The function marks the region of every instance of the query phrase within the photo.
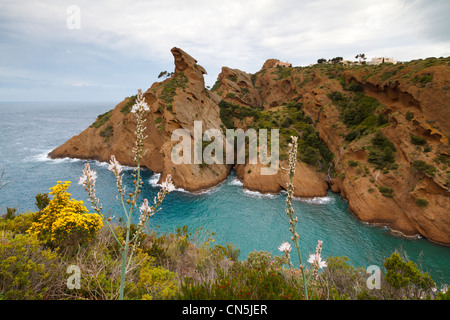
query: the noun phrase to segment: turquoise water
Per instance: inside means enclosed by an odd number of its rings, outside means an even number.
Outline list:
[[[45,192],[59,180],[68,180],[73,182],[69,190],[74,198],[87,201],[87,196],[83,188],[77,183],[85,162],[77,159],[65,159],[51,160],[46,157],[47,153],[94,122],[97,115],[111,109],[116,103],[0,103],[0,165],[6,167],[6,178],[12,182],[0,191],[0,210],[3,214],[7,207],[16,207],[21,212],[36,209],[34,203],[36,194]],[[281,255],[277,248],[281,243],[290,239],[288,218],[285,213],[285,194],[265,195],[244,190],[233,172],[222,184],[200,194],[191,194],[178,189],[167,196],[160,211],[152,217],[150,227],[160,232],[174,232],[177,227],[188,226],[191,232],[200,227],[214,233],[215,244],[231,243],[241,250],[241,259],[245,259],[248,253],[254,250],[263,250]],[[384,259],[395,250],[403,250],[411,260],[422,265],[423,271],[427,271],[437,283],[450,283],[450,248],[434,244],[424,239],[405,239],[394,235],[385,228],[369,226],[361,222],[350,213],[346,202],[338,195],[329,192],[327,196],[322,198],[295,200],[293,205],[299,220],[298,227],[304,259],[315,250],[318,240],[323,240],[323,256],[347,256],[354,265],[366,267],[373,264],[381,266]],[[117,201],[114,176],[108,171],[105,163],[88,161],[98,174],[97,194],[104,207],[104,213],[120,217],[122,211]],[[158,175],[146,169],[143,173],[145,183],[141,196],[152,200],[159,189],[156,183]],[[131,169],[125,172],[125,182],[131,186]]]

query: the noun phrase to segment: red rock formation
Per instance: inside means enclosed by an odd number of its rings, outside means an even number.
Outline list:
[[[169,140],[174,129],[183,128],[193,133],[193,120],[202,120],[204,130],[222,127],[219,104],[222,99],[243,106],[251,107],[262,106],[267,111],[282,109],[288,101],[302,102],[304,113],[311,117],[321,140],[325,143],[334,155],[333,164],[335,172],[329,186],[348,200],[350,210],[362,221],[386,225],[392,230],[407,236],[421,235],[435,242],[450,245],[450,216],[449,177],[448,173],[450,150],[448,139],[450,132],[450,110],[449,103],[450,69],[447,63],[419,68],[421,63],[392,66],[375,66],[339,67],[330,65],[303,68],[277,67],[279,60],[268,59],[260,71],[252,75],[239,70],[224,67],[212,91],[205,90],[203,76],[206,72],[193,58],[179,48],[172,48],[175,61],[175,74],[170,78],[154,84],[145,93],[145,98],[151,109],[146,122],[148,137],[145,141],[143,165],[153,171],[162,173],[161,180],[170,172],[176,185],[190,191],[196,191],[216,185],[226,178],[232,165],[174,165],[169,155],[175,143]],[[343,138],[350,131],[340,119],[340,110],[327,95],[338,90],[345,95],[352,94],[344,90],[339,79],[359,84],[366,95],[376,98],[384,107],[376,112],[389,116],[389,124],[379,129],[394,145],[397,170],[377,170],[368,160],[368,151],[374,132],[365,133],[360,139],[349,142]],[[108,120],[98,128],[90,127],[50,153],[51,157],[73,157],[106,161],[113,153],[122,164],[133,164],[130,152],[134,142],[134,120],[132,114],[124,115],[120,110],[128,103],[127,98],[115,107]],[[240,164],[235,166],[238,176],[245,188],[266,193],[276,193],[286,188],[287,174],[282,169],[274,176],[261,176],[260,171],[261,165]],[[323,170],[298,162],[294,183],[296,196],[325,196],[328,188]],[[437,173],[433,175],[420,172],[412,165],[417,159],[435,167]],[[411,133],[424,138],[431,151],[427,152],[411,142]],[[250,117],[242,120],[233,119],[235,125],[244,129],[254,123]],[[379,187],[391,188],[392,192],[388,198],[379,191]],[[428,204],[420,207],[416,203],[417,199],[425,199]],[[406,120],[406,112],[414,112],[414,119]],[[100,136],[110,126],[114,134]],[[288,165],[282,160],[281,167]],[[347,165],[352,160],[355,166]]]

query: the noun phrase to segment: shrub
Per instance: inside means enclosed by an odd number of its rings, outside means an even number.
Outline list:
[[[161,117],[157,117],[154,121],[155,124],[157,124],[161,123],[163,119]]]
[[[421,198],[417,198],[415,201],[416,205],[420,206],[421,207],[426,207],[428,205],[428,201],[425,199]]]
[[[377,118],[377,126],[383,126],[389,123],[389,121],[388,117],[385,116],[381,113],[380,113]]]
[[[171,106],[172,103],[176,93],[176,88],[180,88],[184,89],[188,83],[188,79],[185,75],[184,72],[181,72],[167,82],[162,89],[160,98],[165,101],[167,106]]]
[[[39,216],[39,212],[25,212],[27,213],[22,213],[18,215],[11,219],[7,219],[3,218],[0,219],[0,230],[7,230],[15,234],[19,233],[24,234],[30,228],[32,224],[38,220]]]
[[[96,120],[91,126],[91,127],[98,128],[100,127],[108,121],[110,120],[113,110],[111,110],[107,112],[98,116]]]
[[[389,141],[381,132],[382,131],[377,131],[375,135],[371,141],[373,146],[369,147],[369,152],[368,161],[376,165],[378,169],[382,169],[391,164],[395,162],[395,153],[396,149],[392,142]]]
[[[350,264],[349,263],[349,257],[327,257],[327,267],[320,275],[320,282],[323,289],[325,290],[324,295],[330,299],[356,299],[358,295],[358,288],[365,286],[366,277],[365,270],[361,268],[357,268]]]
[[[47,193],[43,193],[43,194],[40,193],[35,196],[36,201],[35,204],[39,211],[41,211],[49,204],[50,200],[50,199]]]
[[[378,187],[379,190],[382,195],[386,197],[392,198],[393,196],[393,189],[388,187],[382,186]]]
[[[230,260],[235,262],[239,260],[238,259],[240,254],[240,249],[229,243],[226,243],[226,255]]]
[[[23,300],[52,298],[53,294],[57,293],[64,289],[64,283],[60,280],[65,280],[65,276],[58,267],[58,262],[61,260],[57,254],[47,249],[42,249],[35,235],[21,234],[12,235],[11,233],[4,233],[0,247],[0,295],[7,299],[16,299]]]
[[[416,264],[411,261],[406,261],[397,253],[393,253],[390,257],[385,260],[384,265],[387,271],[385,278],[386,282],[395,289],[407,295],[408,296],[419,297],[422,290],[430,291],[435,285],[428,273],[423,273],[419,271]]]
[[[374,111],[382,105],[374,98],[369,97],[364,94],[360,92],[354,94],[353,99],[341,106],[341,118],[344,123],[349,127],[356,126],[363,122],[367,118],[370,116],[373,116]],[[375,122],[375,127],[377,124]]]
[[[348,91],[357,92],[362,92],[363,90],[363,86],[359,83],[355,81],[352,81],[347,84],[345,81],[341,81],[341,84],[344,90]]]
[[[347,163],[349,166],[354,167],[358,166],[359,162],[357,161],[349,160]]]
[[[306,163],[312,165],[316,165],[319,163],[321,158],[320,153],[318,149],[310,146],[306,146],[305,148],[300,148],[301,150],[299,153],[300,159]]]
[[[415,145],[425,145],[426,143],[426,139],[422,137],[416,136],[412,134],[410,134],[411,140],[411,142]]]
[[[346,134],[344,138],[345,140],[346,141],[350,142],[358,138],[359,138],[361,133],[359,129],[355,129]]]
[[[246,267],[258,270],[266,271],[267,270],[276,270],[281,268],[286,262],[285,257],[275,256],[272,260],[271,254],[267,252],[263,251],[256,251],[256,250],[249,253],[244,263]]]
[[[292,118],[290,118],[289,116],[287,117],[281,122],[281,126],[282,128],[286,128],[290,127],[290,126],[293,122]]]
[[[413,167],[420,172],[426,174],[433,176],[435,175],[436,168],[432,165],[428,164],[424,161],[420,160],[415,160],[413,163]]]
[[[414,117],[414,113],[409,111],[407,111],[405,116],[408,121],[411,121]]]
[[[238,260],[240,253],[240,249],[236,247],[232,244],[230,243],[226,243],[226,246],[216,245],[213,250],[215,252],[219,255],[223,257],[226,257],[228,260],[236,262]]]
[[[71,194],[67,192],[70,182],[68,181],[64,182],[58,181],[57,185],[50,188],[52,197],[47,207],[42,212],[38,221],[33,223],[28,233],[37,235],[38,239],[46,243],[53,245],[59,244],[68,245],[72,245],[81,241],[90,240],[103,225],[101,217],[97,213],[89,214],[82,201],[78,201],[70,198]]]
[[[347,99],[341,92],[337,91],[334,91],[329,94],[326,95],[335,103],[341,106],[346,103],[347,103]]]
[[[76,299],[99,300],[111,300],[119,298],[121,267],[121,257],[122,251],[115,239],[113,234],[109,228],[102,228],[90,242],[79,248],[75,255],[70,255],[70,259],[76,260],[68,263],[76,264],[80,269],[81,273],[81,277],[80,290],[70,290],[71,297]],[[136,289],[136,285],[139,269],[139,262],[143,260],[142,255],[138,249],[130,264],[130,269],[132,269],[124,286],[127,298],[134,299],[140,298]],[[121,234],[119,237],[120,241],[124,239]],[[120,227],[116,226],[115,231]]]
[[[436,300],[450,300],[450,286],[448,286],[445,291],[444,293],[444,291],[440,291],[437,295]]]
[[[199,300],[211,299],[214,300],[233,300],[237,299],[242,300],[258,300],[303,299],[301,292],[297,286],[282,272],[274,270],[263,270],[250,267],[244,262],[235,262],[231,268],[226,272],[222,270],[218,272],[218,278],[214,281],[195,283],[189,278],[185,278],[181,285],[179,299]]]
[[[6,207],[7,211],[3,218],[7,220],[12,219],[14,219],[17,209],[15,208]]]
[[[236,82],[237,80],[237,75],[231,75],[233,76],[229,76],[226,78],[232,81],[232,82]]]
[[[220,88],[221,84],[222,84],[220,80],[217,80],[211,89],[212,92],[216,91]]]
[[[153,266],[151,261],[147,261],[145,265],[140,268],[139,275],[139,279],[137,285],[137,287],[143,300],[164,300],[173,299],[177,296],[178,288],[177,274],[163,268],[159,266],[157,267]]]
[[[234,129],[234,123],[232,118],[236,118],[241,120],[247,117],[253,117],[256,122],[259,119],[261,115],[259,108],[253,107],[248,107],[239,105],[222,100],[219,104],[220,111],[220,115],[222,122],[226,128],[230,129]]]
[[[120,111],[125,115],[129,114],[132,108],[135,103],[137,97],[138,96],[134,95],[130,97],[127,97],[128,100],[126,104],[122,107]]]
[[[112,125],[108,125],[105,129],[101,130],[99,133],[100,136],[105,138],[105,141],[108,141],[109,139],[113,134],[113,129]]]
[[[295,101],[290,101],[285,104],[286,106],[286,108],[295,110],[299,110],[300,111],[303,107],[303,103]],[[303,111],[302,114],[304,115]]]
[[[431,74],[426,74],[419,76],[415,76],[412,81],[415,83],[419,83],[423,85],[432,81],[433,79],[433,75]]]
[[[284,79],[290,77],[293,69],[292,67],[287,67],[277,66],[273,72],[275,74],[278,76],[278,80]]]

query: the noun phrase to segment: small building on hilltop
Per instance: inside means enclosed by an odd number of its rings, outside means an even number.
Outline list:
[[[375,57],[370,60],[372,61],[367,62],[367,64],[372,65],[378,65],[384,63],[388,63],[397,64],[397,61],[395,59],[387,57]]]
[[[283,67],[292,67],[292,64],[287,62],[278,61],[273,65],[276,67],[278,66]]]

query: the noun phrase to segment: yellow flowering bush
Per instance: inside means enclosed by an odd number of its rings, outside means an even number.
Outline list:
[[[178,292],[178,287],[177,274],[166,269],[160,266],[154,267],[151,260],[142,266],[139,273],[139,279],[137,285],[138,291],[142,294],[141,299],[144,300],[167,300],[174,299]]]
[[[28,231],[28,233],[37,235],[38,239],[49,244],[59,244],[66,245],[85,240],[90,240],[103,225],[101,216],[96,213],[89,213],[83,202],[70,198],[71,194],[66,191],[72,182],[68,181],[58,181],[54,187],[50,188],[51,192],[49,193],[52,197],[47,206],[42,211],[38,221],[33,223]]]

